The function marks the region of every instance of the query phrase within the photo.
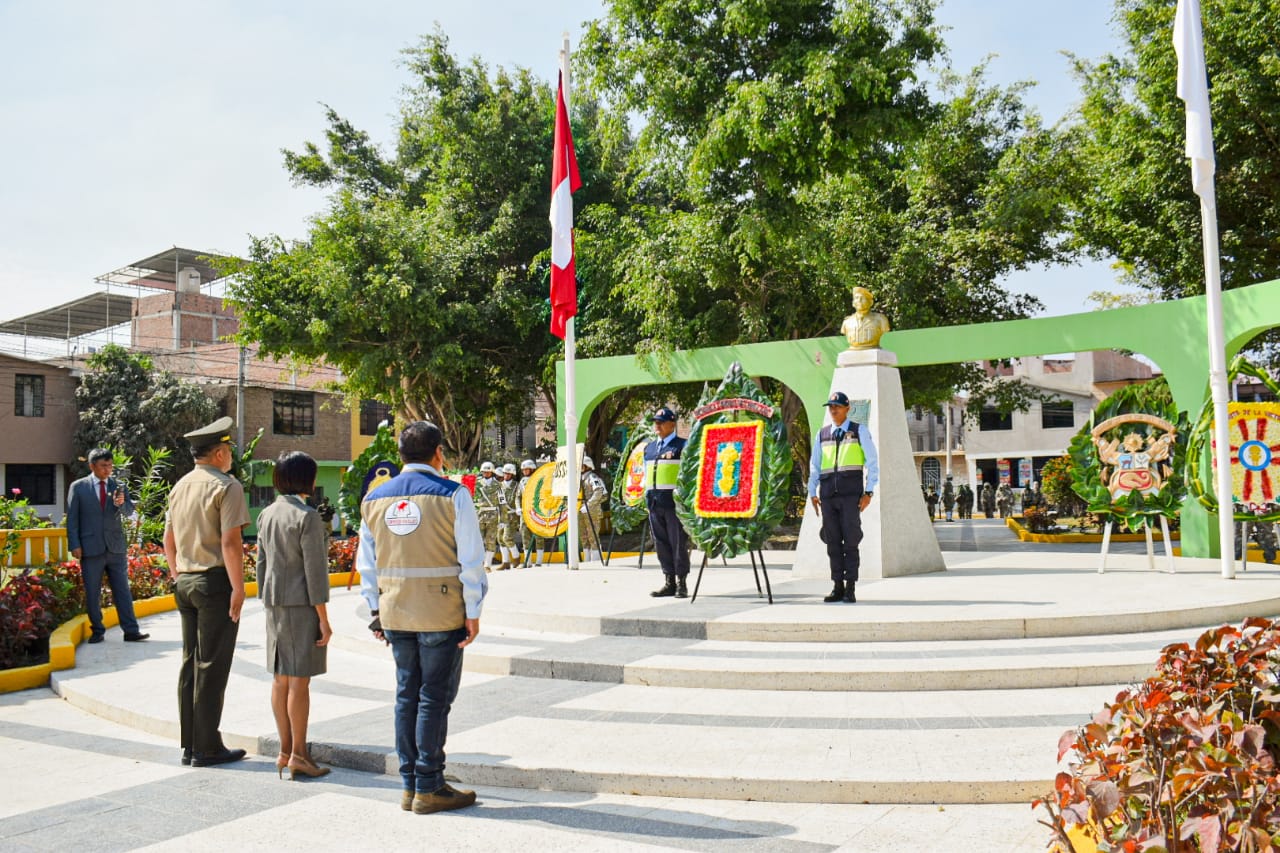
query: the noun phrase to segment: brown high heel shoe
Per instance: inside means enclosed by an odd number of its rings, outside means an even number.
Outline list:
[[[298,776],[303,776],[309,778],[314,778],[321,777],[330,773],[332,768],[319,766],[313,761],[309,759],[298,759],[291,757],[288,762],[288,766],[291,780],[296,780]]]
[[[288,766],[290,757],[289,754],[283,753],[279,753],[275,763],[278,773],[278,778],[283,778],[283,770]]]

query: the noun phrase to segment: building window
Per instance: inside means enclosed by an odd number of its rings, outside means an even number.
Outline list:
[[[299,392],[274,392],[273,397],[273,430],[274,434],[299,436],[315,434],[315,421],[314,414],[315,406],[313,393]]]
[[[376,435],[379,423],[385,422],[392,423],[391,407],[376,400],[362,400],[360,405],[359,428],[359,435],[370,436]]]
[[[15,374],[15,415],[19,417],[44,417],[44,405],[45,377],[41,375],[33,375]]]
[[[941,483],[941,465],[939,460],[935,458],[928,458],[922,461],[921,471],[922,475],[922,485],[929,486],[939,487]]]
[[[995,431],[1012,430],[1012,417],[1011,413],[1002,413],[993,409],[984,409],[979,416],[979,431]]]
[[[1042,428],[1046,429],[1069,428],[1074,428],[1074,404],[1068,400],[1042,403]]]
[[[39,505],[53,505],[57,503],[56,466],[51,464],[7,464],[5,468],[5,497],[15,497],[14,490],[20,490],[17,497],[26,499],[29,503]]]

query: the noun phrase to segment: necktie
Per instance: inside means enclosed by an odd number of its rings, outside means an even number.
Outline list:
[[[105,481],[99,479],[99,489],[100,507],[105,509],[107,498],[105,485]]]

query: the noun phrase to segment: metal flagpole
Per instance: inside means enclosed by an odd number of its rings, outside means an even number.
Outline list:
[[[578,415],[576,403],[575,334],[575,317],[571,316],[566,322],[565,347],[565,378],[566,382],[565,417],[565,433],[568,446],[569,468],[568,476],[569,488],[566,507],[568,522],[566,546],[566,558],[568,570],[578,570],[579,522],[577,508],[581,470],[581,460],[577,457]],[[565,30],[560,54],[561,76],[566,115],[570,108],[570,48],[569,33]]]
[[[1190,159],[1193,189],[1200,198],[1205,275],[1211,398],[1214,411],[1214,458],[1217,464],[1216,481],[1221,572],[1224,578],[1234,578],[1234,529],[1228,417],[1229,394],[1224,339],[1219,258],[1219,239],[1216,218],[1212,130],[1199,0],[1178,0],[1173,33],[1173,42],[1178,59],[1177,93],[1186,103],[1186,154]]]

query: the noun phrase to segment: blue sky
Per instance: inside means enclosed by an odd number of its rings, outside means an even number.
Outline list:
[[[563,0],[554,4],[490,0],[459,2],[225,0],[195,4],[137,0],[0,0],[0,169],[0,293],[5,294],[0,319],[8,319],[88,294],[96,276],[174,245],[233,254],[245,250],[248,234],[302,237],[307,219],[324,205],[319,191],[291,187],[281,165],[280,149],[323,137],[323,102],[380,140],[388,138],[406,75],[397,63],[399,51],[439,23],[457,55],[479,55],[488,65],[525,66],[550,79],[555,73],[561,32],[567,29],[576,45],[583,21],[603,14],[600,0]],[[989,56],[989,80],[1037,82],[1028,98],[1051,123],[1070,109],[1078,96],[1063,49],[1091,59],[1116,49],[1112,0],[1079,0],[1070,4],[1033,0],[944,0],[939,11],[955,70],[966,70]],[[1085,310],[1089,291],[1117,288],[1106,264],[1066,269],[1034,270],[1014,276],[1009,285],[1041,296],[1050,315]]]

